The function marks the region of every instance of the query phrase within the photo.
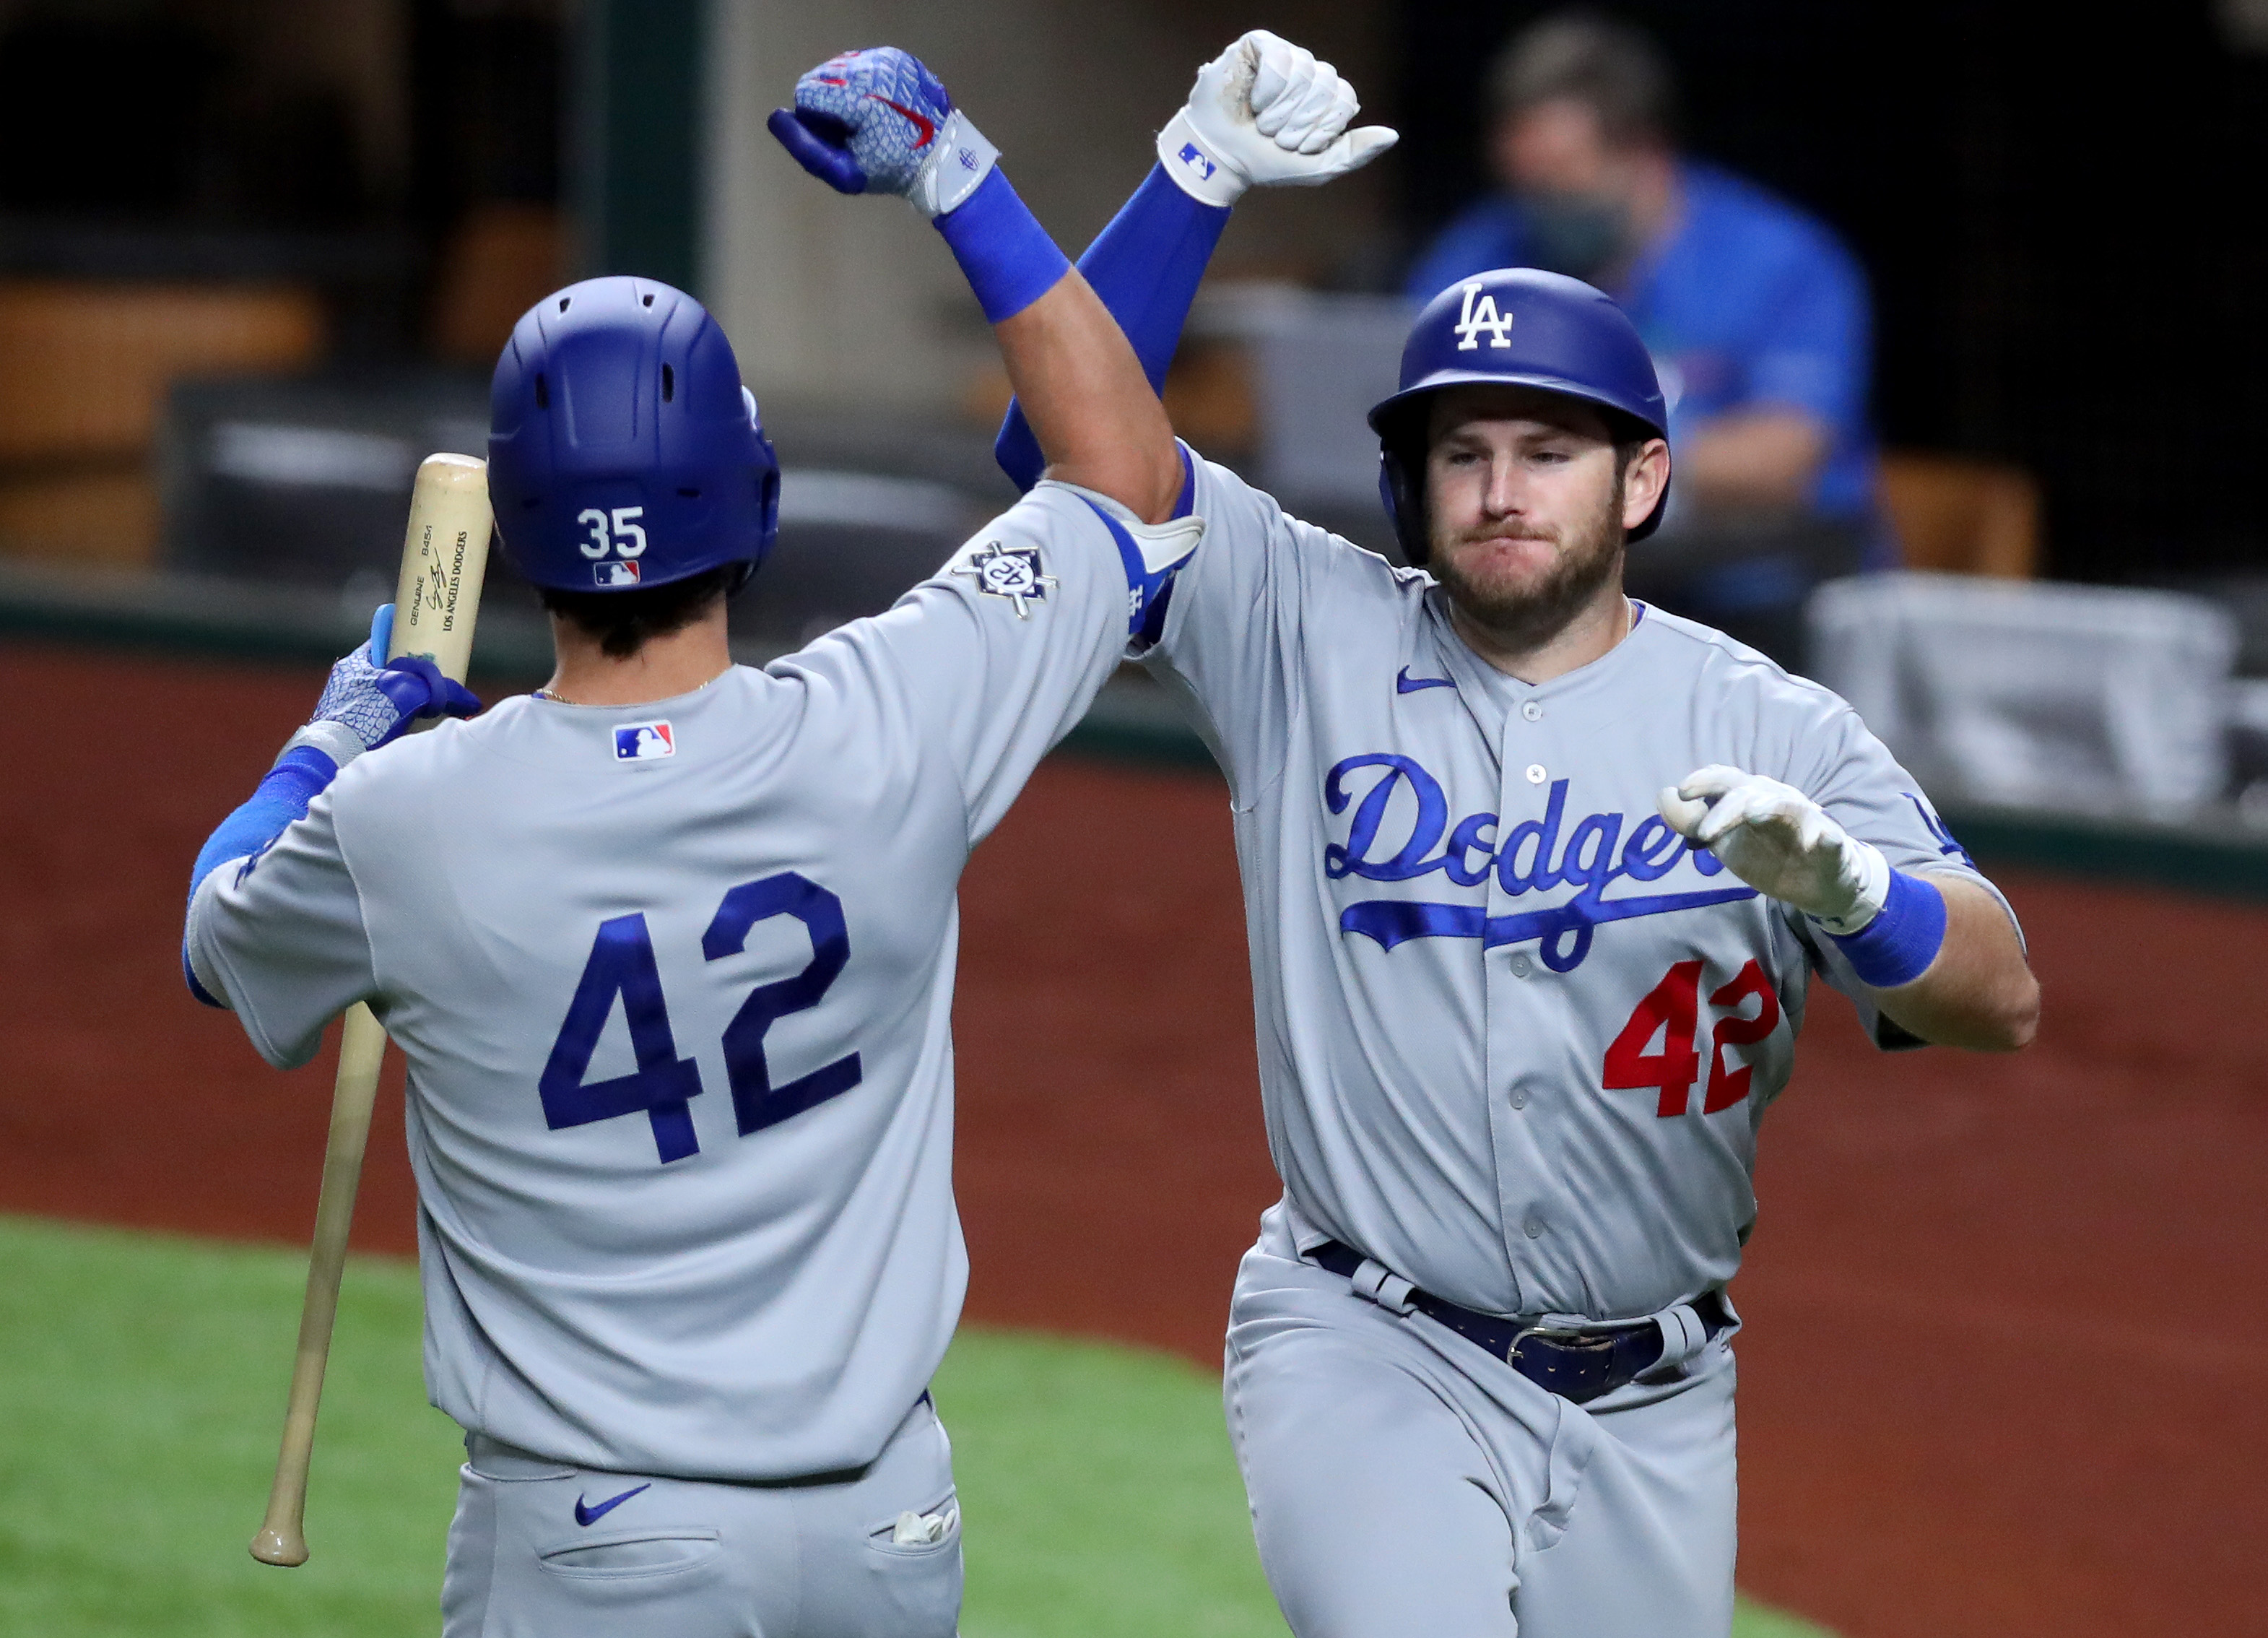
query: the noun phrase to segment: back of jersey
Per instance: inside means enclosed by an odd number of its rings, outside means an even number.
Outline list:
[[[420,1190],[429,1383],[435,1402],[465,1425],[549,1457],[597,1468],[728,1479],[779,1478],[856,1467],[871,1459],[925,1386],[956,1322],[966,1265],[950,1192],[951,1010],[958,873],[1041,756],[1075,721],[1114,662],[1127,631],[1123,532],[1080,497],[1049,485],[983,534],[944,573],[879,619],[856,623],[765,672],[737,668],[697,692],[638,707],[580,707],[526,697],[357,760],[268,853],[210,877],[191,912],[191,957],[274,1062],[304,1059],[329,1015],[364,994],[409,1061],[409,1142]],[[1025,557],[1019,575],[984,572],[1004,552]]]
[[[943,1350],[966,1273],[949,1188],[953,888],[968,845],[958,779],[915,744],[858,745],[854,714],[810,700],[811,682],[738,668],[698,693],[637,709],[587,709],[521,698],[432,746],[423,774],[340,793],[340,848],[362,892],[381,1018],[410,1061],[410,1147],[419,1178],[434,1397],[451,1413],[516,1445],[560,1455],[563,1436],[636,1470],[688,1473],[735,1465],[734,1446],[799,1472],[857,1464],[834,1420],[902,1415],[924,1384],[907,1376],[927,1347],[862,1347],[864,1328],[880,1323]],[[433,837],[436,864],[393,844],[403,834]]]

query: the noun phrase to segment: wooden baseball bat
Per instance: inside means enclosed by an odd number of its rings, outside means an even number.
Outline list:
[[[293,1567],[305,1563],[304,1506],[317,1413],[333,1330],[351,1219],[387,1037],[367,1006],[357,1002],[344,1013],[333,1107],[296,1354],[276,1470],[262,1525],[250,1544],[251,1556],[271,1566]],[[423,653],[455,681],[465,679],[493,523],[484,461],[467,456],[438,453],[425,459],[417,472],[395,599],[395,616],[387,660]]]

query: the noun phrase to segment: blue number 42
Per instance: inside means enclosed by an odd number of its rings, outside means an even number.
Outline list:
[[[703,1090],[696,1060],[678,1056],[645,917],[637,912],[603,921],[538,1085],[548,1124],[555,1131],[644,1111],[649,1119],[660,1162],[667,1163],[699,1152],[688,1102]],[[762,1043],[777,1019],[817,1006],[848,963],[849,943],[840,899],[798,873],[784,872],[727,891],[703,936],[703,957],[711,962],[740,954],[756,924],[784,914],[802,922],[813,945],[813,957],[799,974],[754,988],[723,1033],[723,1045],[738,1129],[743,1137],[787,1119],[860,1084],[862,1066],[856,1051],[783,1085],[773,1086]],[[621,997],[637,1068],[631,1074],[592,1083],[584,1079],[616,996]]]

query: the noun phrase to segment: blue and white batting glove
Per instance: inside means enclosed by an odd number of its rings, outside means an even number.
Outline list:
[[[805,73],[797,83],[793,109],[776,109],[767,119],[768,129],[805,169],[843,193],[881,192],[901,196],[930,219],[949,212],[968,197],[994,166],[999,152],[955,107],[946,89],[918,59],[896,47],[848,51]]]
[[[389,602],[376,611],[370,640],[335,664],[310,721],[286,742],[284,755],[304,746],[320,752],[342,770],[357,756],[398,739],[416,720],[441,716],[470,717],[482,711],[482,702],[465,687],[443,675],[430,658],[408,655],[380,667],[373,658],[389,648],[394,607]]]
[[[1183,189],[1207,205],[1230,206],[1251,186],[1316,186],[1361,167],[1397,142],[1399,134],[1383,125],[1346,129],[1359,107],[1354,90],[1326,61],[1266,30],[1253,30],[1200,70],[1187,104],[1159,134],[1159,160]]]

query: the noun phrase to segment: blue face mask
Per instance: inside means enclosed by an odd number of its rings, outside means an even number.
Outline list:
[[[1529,232],[1532,263],[1543,269],[1590,281],[1623,257],[1629,247],[1630,231],[1627,208],[1610,199],[1587,194],[1531,192],[1518,196]]]

